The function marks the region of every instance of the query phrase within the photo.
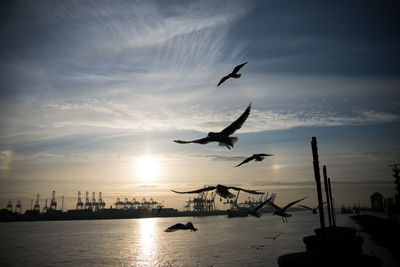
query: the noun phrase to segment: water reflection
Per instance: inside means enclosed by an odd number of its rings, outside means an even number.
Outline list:
[[[142,219],[138,220],[138,227],[136,237],[137,235],[136,248],[137,262],[134,263],[140,266],[153,266],[158,264],[158,256],[159,248],[158,231],[156,225],[156,218],[150,218],[148,219]]]

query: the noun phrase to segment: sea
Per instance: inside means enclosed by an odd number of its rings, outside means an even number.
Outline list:
[[[314,234],[314,229],[320,227],[319,216],[306,211],[291,212],[293,216],[289,218],[287,223],[283,223],[280,217],[274,216],[270,213],[265,213],[259,218],[251,217],[229,218],[225,216],[183,217],[107,220],[54,221],[22,222],[14,222],[0,223],[0,266],[216,266],[278,266],[277,259],[280,255],[296,252],[305,251],[305,246],[301,239],[305,236]],[[375,243],[368,234],[362,231],[357,231],[364,239],[363,250],[365,254],[373,255],[381,259],[384,267],[395,266],[400,266],[400,261],[391,252]],[[199,230],[195,232],[188,231],[164,232],[166,228],[177,223],[186,223],[190,221]],[[347,215],[337,214],[337,225],[361,228]],[[268,239],[280,233],[276,239]]]

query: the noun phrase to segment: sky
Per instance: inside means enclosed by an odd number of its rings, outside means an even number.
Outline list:
[[[225,184],[277,194],[276,203],[283,204],[308,195],[303,204],[313,205],[317,203],[310,142],[313,135],[317,137],[321,169],[325,164],[332,182],[336,207],[358,203],[369,206],[369,196],[378,191],[388,198],[395,195],[392,173],[388,165],[400,162],[400,23],[399,4],[395,1],[269,1],[150,1],[2,1],[0,12],[0,113],[0,207],[5,207],[8,200],[22,202],[23,210],[30,209],[31,202],[39,192],[42,207],[54,189],[59,204],[65,196],[65,209],[74,209],[78,191],[101,192],[108,208],[118,198],[152,198],[167,206],[181,209],[191,195],[178,195],[169,190],[193,190],[208,185]],[[209,131],[218,132],[239,117],[251,101],[253,109],[243,127],[234,134],[240,139],[231,151],[212,142],[206,145],[173,143],[174,139],[191,140],[205,137]],[[251,162],[237,168],[232,167],[255,152],[275,154],[261,162]],[[242,78],[228,80],[217,88],[217,83],[237,65],[248,62],[241,70]],[[250,196],[242,193],[241,201]]]

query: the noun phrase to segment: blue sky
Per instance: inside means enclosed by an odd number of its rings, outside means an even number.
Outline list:
[[[2,4],[1,14],[0,73],[0,167],[0,205],[21,199],[26,208],[37,192],[47,199],[53,189],[65,197],[71,209],[78,191],[102,191],[108,205],[118,197],[155,197],[171,206],[182,208],[185,197],[174,195],[170,190],[196,189],[206,184],[238,185],[276,193],[278,203],[308,195],[308,205],[315,202],[310,142],[312,136],[318,136],[321,164],[326,164],[334,185],[334,192],[337,205],[351,205],[357,201],[367,204],[369,195],[378,190],[389,198],[395,194],[389,165],[399,161],[400,80],[399,57],[399,10],[396,2],[364,1],[336,1],[328,4],[317,1],[228,1],[158,1],[71,1],[65,2],[43,1],[9,1]],[[172,139],[200,139],[210,131],[220,131],[241,114],[250,101],[253,107],[249,118],[237,133],[239,141],[232,151],[215,145],[175,144]],[[138,164],[143,156],[150,156],[160,171],[151,181],[138,177]],[[275,157],[236,168],[231,167],[245,157],[258,152],[274,153]],[[242,78],[235,80],[231,79],[216,88],[218,81],[236,65],[246,61],[250,62],[241,70]]]

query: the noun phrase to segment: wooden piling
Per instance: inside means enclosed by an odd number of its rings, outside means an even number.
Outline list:
[[[330,202],[332,214],[332,217],[333,227],[336,227],[336,217],[334,207],[334,201],[332,197],[331,182],[330,178],[328,178],[328,187]]]
[[[312,137],[311,145],[312,149],[313,159],[314,174],[316,183],[319,211],[320,222],[322,231],[326,230],[325,229],[325,221],[324,216],[323,203],[321,187],[321,181],[319,164],[318,155],[318,151],[316,137]]]
[[[332,212],[330,202],[331,204],[329,193],[328,187],[327,172],[326,167],[324,164],[323,169],[324,185],[326,196],[327,208],[328,214],[329,226],[332,227]]]

